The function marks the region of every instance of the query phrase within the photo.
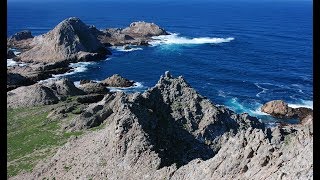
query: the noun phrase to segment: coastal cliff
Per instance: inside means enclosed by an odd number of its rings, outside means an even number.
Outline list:
[[[31,173],[23,173],[10,179],[41,179],[45,178],[68,179],[84,178],[101,179],[215,179],[262,179],[266,178],[279,179],[310,179],[313,175],[312,151],[313,145],[313,116],[309,123],[274,127],[268,128],[256,118],[245,113],[237,114],[223,106],[217,106],[196,92],[186,81],[183,77],[174,77],[167,71],[154,87],[142,93],[126,94],[122,92],[109,92],[104,95],[103,99],[94,103],[86,103],[81,112],[69,121],[64,124],[63,129],[70,132],[87,131],[84,135],[73,137],[52,156],[42,161],[36,165]],[[61,113],[67,113],[62,111],[54,111],[56,117]],[[100,127],[99,130],[93,131],[89,129]]]

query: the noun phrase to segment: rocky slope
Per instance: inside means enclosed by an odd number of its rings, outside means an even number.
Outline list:
[[[313,146],[313,139],[312,118],[308,123],[283,127],[266,128],[257,119],[246,114],[237,114],[222,106],[216,106],[207,99],[198,94],[182,77],[174,78],[168,72],[158,80],[156,86],[143,93],[127,94],[119,92],[106,94],[102,100],[96,103],[92,103],[65,128],[71,131],[99,126],[104,126],[101,130],[92,132],[78,138],[74,138],[62,147],[58,151],[52,158],[37,165],[32,172],[19,175],[11,179],[42,179],[46,177],[61,179],[166,179],[312,179],[313,175],[312,150]]]
[[[34,37],[31,44],[32,48],[29,50],[24,52],[18,57],[21,61],[32,62],[49,62],[72,61],[86,61],[103,59],[110,53],[97,39],[91,32],[86,24],[83,23],[80,19],[75,17],[70,18],[66,19],[60,23],[52,30],[45,34]]]

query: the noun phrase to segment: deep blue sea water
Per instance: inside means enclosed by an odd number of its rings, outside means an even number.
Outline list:
[[[49,2],[12,2],[8,1],[8,36],[25,29],[30,29],[35,36],[44,33],[50,30],[64,19],[73,16],[77,16],[89,25],[94,25],[101,30],[110,27],[127,27],[131,22],[142,20],[155,23],[176,35],[164,37],[153,46],[149,47],[139,47],[134,51],[124,51],[119,48],[112,49],[113,55],[106,60],[90,64],[86,63],[78,64],[77,73],[65,75],[75,81],[82,79],[90,79],[101,80],[113,74],[117,73],[129,79],[139,82],[140,86],[128,90],[139,91],[144,90],[155,85],[161,75],[168,69],[175,77],[181,75],[201,94],[207,97],[217,104],[226,105],[238,113],[246,112],[264,119],[269,117],[261,115],[258,109],[265,102],[276,99],[282,99],[294,106],[312,106],[313,102],[312,11],[312,2],[289,2],[243,2],[237,1],[229,2],[150,2]]]

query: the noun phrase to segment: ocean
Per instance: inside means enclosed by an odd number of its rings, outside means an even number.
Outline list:
[[[37,35],[48,32],[64,19],[74,16],[79,17],[85,24],[94,25],[99,29],[114,27],[127,27],[131,22],[138,21],[153,22],[173,35],[156,37],[149,47],[134,47],[128,51],[118,46],[110,48],[113,54],[105,60],[94,62],[84,62],[70,65],[75,68],[74,72],[54,77],[68,77],[76,83],[82,79],[102,80],[116,73],[129,79],[137,82],[135,87],[122,89],[111,89],[129,92],[143,91],[154,86],[165,71],[170,71],[173,76],[183,76],[191,86],[197,90],[200,94],[210,99],[213,103],[226,106],[238,113],[246,112],[271,123],[278,121],[260,112],[259,108],[267,101],[278,99],[284,100],[294,107],[313,107],[312,15],[312,1],[245,1],[211,2],[207,1],[191,2],[180,1],[172,2],[159,0],[154,2],[112,1],[70,2],[16,2],[8,1],[8,36],[25,29],[31,30],[33,35]]]

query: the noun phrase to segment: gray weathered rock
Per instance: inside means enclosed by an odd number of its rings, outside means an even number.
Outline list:
[[[71,96],[82,95],[86,94],[85,92],[81,90],[76,87],[75,86],[73,82],[65,78],[62,79],[50,81],[46,83],[44,83],[44,85],[52,89],[55,93],[57,97],[66,98],[64,97]]]
[[[139,22],[134,22],[130,24],[130,26],[126,28],[121,31],[123,34],[127,34],[133,36],[133,37],[138,36],[143,37],[154,36],[165,35],[169,35],[164,29],[153,23],[149,23],[142,21],[137,21]]]
[[[32,48],[29,50],[22,53],[19,57],[20,61],[35,62],[50,62],[73,61],[87,61],[103,59],[110,53],[97,39],[91,32],[86,24],[83,23],[80,19],[75,17],[70,18],[66,19],[60,23],[52,30],[45,34],[38,36],[34,38],[31,44]]]
[[[107,88],[100,83],[96,83],[90,82],[91,83],[86,83],[79,86],[77,87],[86,93],[89,94],[106,94],[110,91]]]
[[[134,81],[131,81],[117,74],[115,74],[110,77],[109,77],[101,82],[104,86],[113,87],[129,87],[133,85],[134,83]]]
[[[7,93],[7,108],[27,107],[31,106],[42,105],[53,104],[58,103],[59,99],[58,98],[55,94],[53,90],[45,86],[37,84],[33,84],[35,85],[27,86],[23,86],[8,92]]]
[[[266,128],[257,119],[246,114],[237,114],[224,107],[214,105],[207,99],[197,93],[182,77],[173,78],[168,71],[158,82],[156,86],[143,93],[125,94],[120,92],[107,94],[102,101],[91,104],[78,116],[74,118],[68,128],[72,130],[86,129],[104,124],[103,129],[89,133],[79,138],[72,139],[62,147],[58,151],[53,157],[46,162],[40,163],[34,168],[32,173],[21,174],[11,179],[41,179],[45,177],[54,177],[58,179],[152,179],[252,179],[312,179],[313,175],[312,149],[313,145],[313,131],[312,120],[304,125],[292,125],[285,127]]]

